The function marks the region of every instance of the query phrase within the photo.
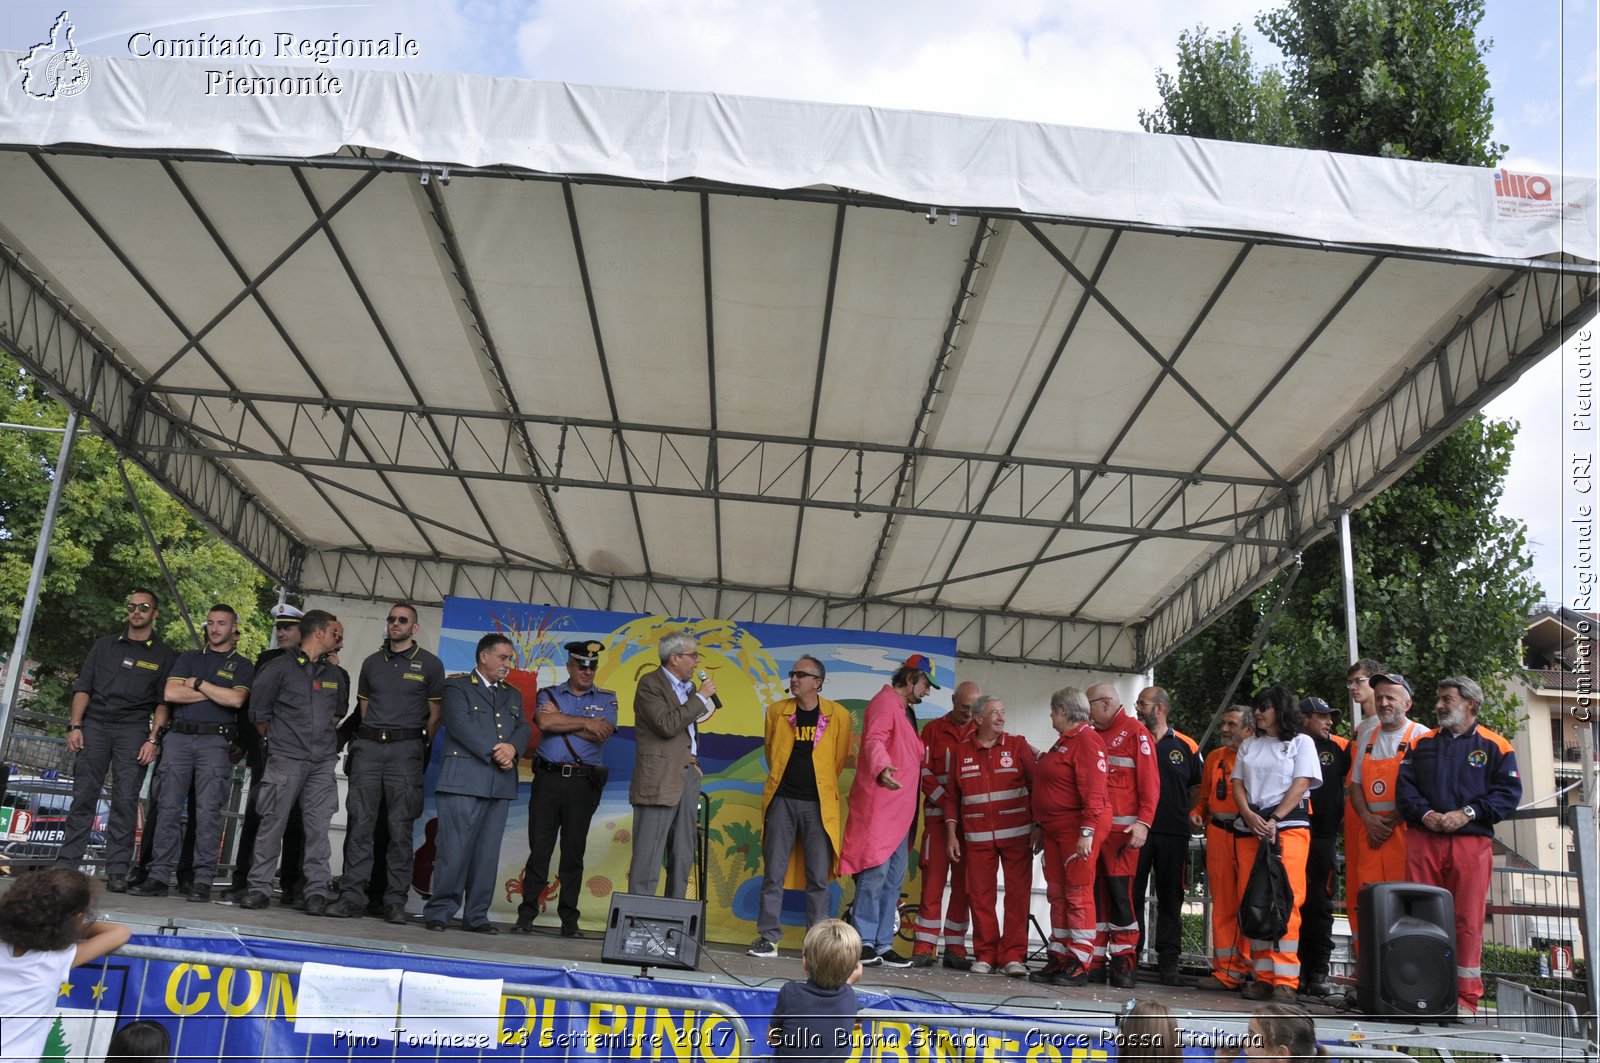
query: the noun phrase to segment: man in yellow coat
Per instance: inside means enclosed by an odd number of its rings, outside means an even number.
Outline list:
[[[757,927],[759,934],[747,954],[765,958],[775,957],[782,933],[780,920],[784,887],[807,890],[807,928],[831,916],[828,884],[838,876],[842,820],[838,781],[851,748],[851,716],[844,706],[819,696],[827,672],[820,659],[800,656],[789,673],[791,697],[768,706],[765,719],[765,753],[770,772],[763,792],[763,841],[764,871]]]

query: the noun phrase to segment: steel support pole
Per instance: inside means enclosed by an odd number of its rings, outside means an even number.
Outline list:
[[[1250,648],[1229,685],[1199,743],[1199,747],[1204,749],[1217,728],[1221,716],[1231,705],[1236,692],[1262,649],[1282,607],[1302,571],[1302,556],[1297,554],[1272,607],[1262,621]]]
[[[1359,657],[1353,566],[1353,555],[1349,513],[1346,509],[1339,514],[1339,529],[1348,655],[1350,663],[1356,661]]]
[[[70,408],[68,414],[45,512],[43,518],[11,656],[7,665],[3,689],[0,693],[0,757],[9,739],[12,712],[26,665],[26,651],[36,613],[62,491],[68,477],[71,454],[75,441],[79,415],[75,408]]]
[[[1586,965],[1585,987],[1588,995],[1588,1004],[1583,1016],[1590,1039],[1600,1039],[1600,1021],[1596,1018],[1600,1009],[1600,969],[1594,949],[1600,944],[1600,877],[1600,859],[1597,855],[1597,825],[1595,808],[1592,804],[1580,803],[1568,807],[1568,823],[1572,830],[1579,887],[1580,929]]]
[[[190,634],[196,648],[204,648],[205,644],[197,631],[175,579],[167,566],[160,544],[134,489],[126,470],[125,462],[119,460],[118,469],[128,500],[144,531],[168,590]]]

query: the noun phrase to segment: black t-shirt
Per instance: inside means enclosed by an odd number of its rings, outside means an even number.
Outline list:
[[[173,668],[170,677],[187,682],[197,678],[223,688],[250,690],[255,672],[253,665],[235,651],[219,653],[204,649],[184,651]],[[245,711],[217,704],[207,698],[194,702],[171,706],[171,716],[174,721],[199,724],[234,725],[245,721]]]
[[[809,710],[797,707],[794,715],[795,741],[775,795],[796,800],[815,801],[819,799],[813,757],[815,735],[821,714],[820,705]]]
[[[1322,782],[1310,795],[1310,817],[1312,835],[1323,837],[1336,837],[1341,833],[1344,814],[1344,781],[1350,767],[1350,753],[1331,739],[1311,737],[1317,750]]]

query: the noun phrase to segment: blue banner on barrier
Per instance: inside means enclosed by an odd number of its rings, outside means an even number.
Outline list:
[[[410,1058],[467,1059],[489,1054],[537,1059],[604,1058],[694,1063],[766,1057],[764,1038],[780,979],[758,987],[718,982],[680,982],[544,966],[510,964],[349,949],[280,940],[142,936],[135,943],[186,953],[237,956],[237,965],[150,961],[112,955],[107,965],[77,969],[61,997],[66,1037],[57,1036],[59,1058],[99,1059],[111,1027],[138,1018],[158,1020],[172,1033],[175,1060]],[[363,970],[402,969],[407,973],[594,990],[603,998],[593,1002],[557,1001],[532,993],[504,993],[487,1035],[441,1034],[438,1014],[399,1018],[387,1037],[372,1035],[357,1024],[323,1033],[296,1032],[302,998],[300,977],[252,969],[251,960],[310,962]],[[860,989],[861,1008],[951,1015],[951,1026],[879,1018],[865,1024],[853,1060],[989,1060],[1094,1062],[1110,1058],[1116,1051],[1097,1023],[1083,1023],[1081,1033],[1057,1023],[1028,1033],[961,1029],[961,1017],[987,1014],[917,997],[900,998]],[[744,1019],[755,1042],[744,1045],[726,1017],[702,1011],[630,1005],[629,998],[638,994],[714,1000],[732,1006]],[[1217,1044],[1193,1042],[1185,1054],[1210,1059]]]

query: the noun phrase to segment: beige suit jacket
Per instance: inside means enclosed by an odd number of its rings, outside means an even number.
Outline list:
[[[677,805],[683,794],[687,774],[691,769],[689,727],[710,707],[697,695],[691,694],[685,703],[680,704],[670,677],[663,667],[642,676],[637,686],[634,702],[636,757],[629,793],[630,804],[670,806]]]

